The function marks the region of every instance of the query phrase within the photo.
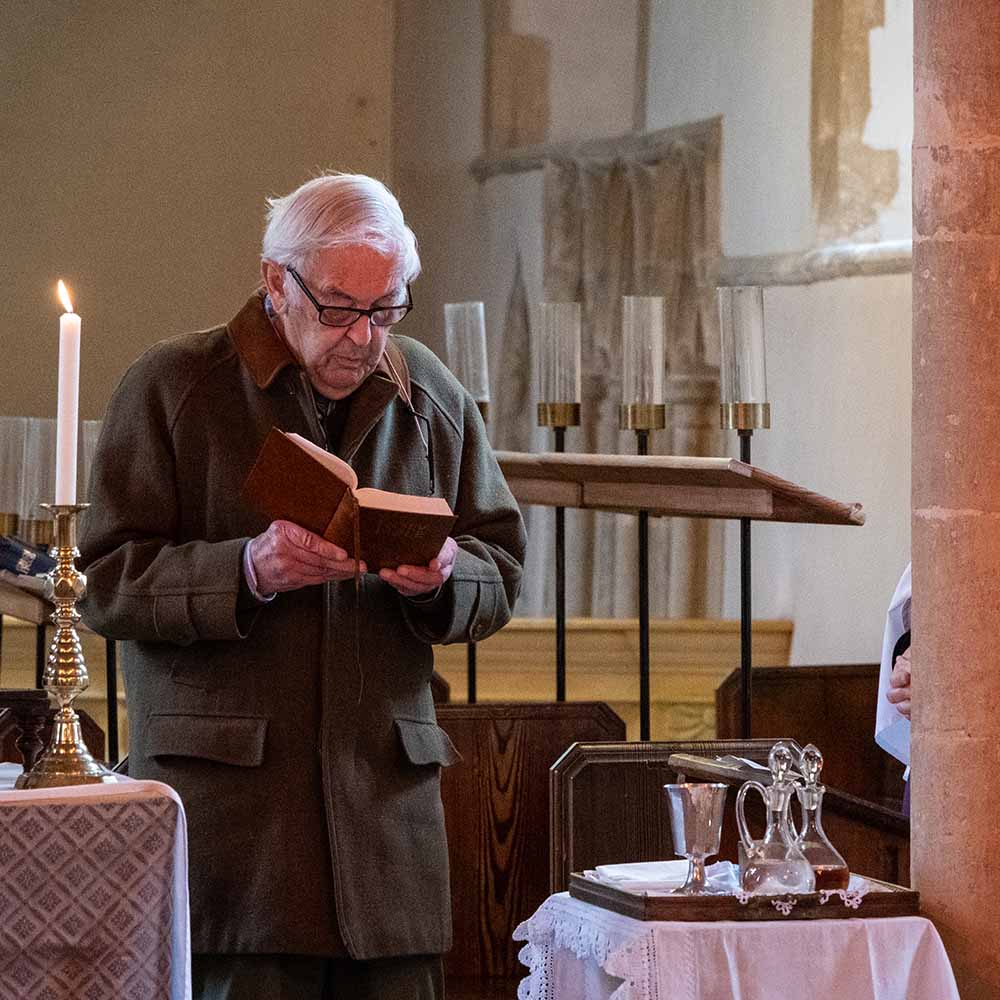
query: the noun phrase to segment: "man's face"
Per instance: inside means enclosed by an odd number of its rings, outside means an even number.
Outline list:
[[[266,261],[263,274],[274,305],[278,312],[285,341],[318,392],[330,399],[341,399],[351,394],[377,366],[385,348],[390,328],[374,326],[369,317],[361,316],[349,327],[328,327],[319,322],[316,309],[288,272]],[[406,289],[396,275],[396,262],[365,245],[355,245],[326,250],[315,255],[298,273],[319,304],[365,308],[399,305],[406,300]]]

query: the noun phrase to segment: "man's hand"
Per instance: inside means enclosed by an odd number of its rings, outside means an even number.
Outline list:
[[[894,705],[903,717],[909,720],[911,716],[911,668],[910,655],[912,647],[908,647],[896,660],[890,676],[890,687],[886,696],[888,701]]]
[[[250,555],[257,578],[257,590],[263,594],[288,591],[333,580],[351,579],[355,572],[355,563],[344,550],[321,537],[289,521],[279,520],[273,522],[267,530],[250,541]],[[363,561],[359,567],[361,573],[367,572]]]
[[[458,547],[454,539],[449,536],[437,556],[426,566],[401,565],[394,570],[383,568],[379,574],[380,578],[389,584],[405,597],[414,597],[435,590],[444,584],[451,576]]]

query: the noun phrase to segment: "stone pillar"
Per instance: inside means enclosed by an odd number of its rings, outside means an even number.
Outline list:
[[[1000,837],[1000,4],[990,0],[915,0],[915,131],[913,153],[913,559],[914,706],[912,760],[912,875],[926,914],[936,922],[954,965],[963,1000],[1000,997],[998,849]]]

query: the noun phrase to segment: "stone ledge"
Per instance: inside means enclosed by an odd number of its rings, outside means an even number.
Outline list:
[[[790,253],[742,257],[723,257],[719,265],[718,284],[726,286],[745,285],[769,286],[784,285],[804,285],[842,278],[912,273],[912,240],[898,240],[860,244],[836,244],[809,250]]]

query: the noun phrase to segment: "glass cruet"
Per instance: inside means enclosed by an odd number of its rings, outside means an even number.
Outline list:
[[[834,848],[823,830],[821,815],[825,788],[819,780],[824,761],[821,753],[814,745],[808,744],[801,753],[800,768],[805,783],[796,789],[802,813],[802,830],[798,838],[798,846],[813,869],[817,890],[848,889],[850,873],[844,858]]]
[[[794,759],[793,751],[787,743],[779,742],[771,750],[768,761],[772,777],[771,785],[766,787],[756,781],[745,782],[737,795],[736,814],[743,852],[740,867],[740,880],[743,891],[751,894],[772,895],[813,892],[815,888],[813,869],[798,846],[798,834],[790,815],[790,806],[797,782],[789,775]],[[762,840],[754,840],[750,835],[744,814],[744,799],[751,788],[760,792],[767,811],[767,825]]]

